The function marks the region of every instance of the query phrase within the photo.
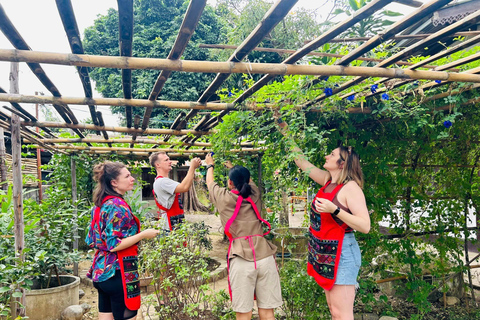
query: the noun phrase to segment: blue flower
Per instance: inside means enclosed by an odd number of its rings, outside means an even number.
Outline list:
[[[327,76],[322,80],[327,81],[328,81],[329,77],[330,76]]]
[[[228,97],[231,97],[233,95],[232,92],[229,91],[228,93]]]
[[[355,95],[353,94],[349,96],[346,98],[348,101],[353,101],[355,99]]]
[[[372,85],[370,89],[372,93],[376,93],[376,92],[378,88],[378,84],[373,84],[375,85]]]
[[[414,81],[413,84],[414,86],[418,86],[419,85],[419,81]]]
[[[439,84],[441,83],[441,80],[435,80],[436,83]]]
[[[383,93],[381,96],[382,100],[389,100],[389,95],[387,93]]]
[[[452,126],[452,122],[449,120],[447,120],[443,122],[444,127],[448,129],[449,128]]]
[[[333,90],[330,88],[328,87],[324,89],[324,93],[326,97],[327,95],[327,97],[332,95],[333,94]]]
[[[296,177],[295,176],[294,181],[298,181],[298,178]]]

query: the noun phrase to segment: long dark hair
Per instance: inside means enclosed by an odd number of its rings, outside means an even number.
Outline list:
[[[93,169],[93,178],[95,182],[97,182],[93,192],[93,201],[96,206],[101,207],[103,198],[109,195],[121,197],[123,196],[116,192],[111,185],[111,181],[116,179],[120,174],[121,170],[126,167],[123,163],[117,162],[107,161],[103,162],[95,165]]]
[[[249,184],[250,178],[250,174],[249,170],[242,166],[238,165],[237,165],[230,169],[229,174],[229,178],[233,183],[235,187],[239,192],[242,197],[245,198],[249,197],[252,193],[252,190],[250,185]]]

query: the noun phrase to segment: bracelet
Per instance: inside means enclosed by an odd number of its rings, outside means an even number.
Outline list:
[[[206,166],[207,171],[209,168],[214,168],[215,165],[211,164],[210,164]]]

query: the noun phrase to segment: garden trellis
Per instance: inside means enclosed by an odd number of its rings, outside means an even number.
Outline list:
[[[374,118],[375,110],[368,105],[380,95],[393,91],[400,96],[422,96],[421,103],[436,102],[429,114],[452,108],[445,100],[480,88],[480,67],[459,71],[461,67],[479,60],[480,54],[476,53],[440,66],[432,65],[439,60],[480,43],[480,31],[476,30],[480,20],[480,9],[463,16],[444,28],[436,29],[429,34],[412,32],[411,26],[449,5],[453,0],[435,0],[424,3],[405,0],[395,2],[414,7],[412,13],[385,27],[382,32],[372,37],[344,37],[345,32],[385,7],[392,0],[373,0],[344,20],[339,22],[297,50],[257,47],[289,13],[297,1],[293,0],[280,0],[273,4],[260,22],[238,46],[200,44],[202,48],[235,50],[226,61],[183,60],[182,56],[202,16],[207,0],[191,0],[175,41],[168,55],[161,58],[141,58],[133,56],[134,34],[133,0],[118,0],[119,30],[119,56],[85,55],[71,0],[55,0],[72,54],[33,51],[8,18],[8,14],[0,4],[0,28],[15,49],[0,48],[0,61],[26,63],[51,95],[24,95],[13,87],[8,94],[5,88],[0,88],[0,101],[12,104],[0,111],[0,157],[4,158],[3,131],[11,134],[14,194],[18,195],[15,216],[16,239],[20,241],[16,246],[16,252],[22,252],[22,233],[21,200],[20,157],[22,144],[68,155],[84,153],[94,156],[117,154],[145,160],[154,151],[167,151],[172,159],[185,159],[194,155],[203,156],[215,146],[207,139],[216,132],[216,127],[228,113],[238,111],[254,111],[260,114],[281,108],[280,104],[255,100],[253,95],[283,75],[308,75],[317,77],[308,84],[311,88],[332,76],[342,76],[346,81],[331,89],[330,93],[321,92],[310,100],[293,108],[298,113],[330,113],[327,103],[330,99],[347,99],[353,96],[365,98],[362,102],[351,102],[341,111],[347,114],[362,114],[373,122],[388,123],[392,118]],[[195,101],[167,101],[158,99],[167,81],[174,72],[213,73],[216,77]],[[113,97],[93,98],[89,72],[94,68],[106,68],[121,69],[123,98]],[[63,96],[42,68],[43,64],[63,65],[76,68],[85,94],[81,97]],[[233,73],[264,75],[231,101],[211,101]],[[158,70],[158,74],[147,99],[136,99],[133,94],[132,73],[136,69]],[[152,127],[152,112],[156,109],[185,109],[167,130]],[[117,106],[125,108],[126,127],[112,126],[106,123],[96,106]],[[63,122],[41,121],[25,109],[22,104],[46,104],[61,116]],[[383,59],[366,56],[380,46],[396,41],[408,40],[408,46]],[[289,56],[280,63],[253,63],[245,58],[254,51],[275,52]],[[235,154],[263,154],[262,141],[237,143],[237,147],[226,151]],[[339,54],[320,52],[326,44],[359,42],[355,49]],[[70,105],[87,105],[93,124],[80,124]],[[393,166],[413,169],[452,167],[448,164],[417,163],[418,157],[411,162]],[[316,65],[305,63],[310,56],[337,59],[333,65]],[[460,163],[454,167],[470,169],[473,176],[480,160],[477,156],[474,164]],[[474,97],[457,104],[457,108],[478,105],[480,98]],[[72,129],[74,136],[66,138],[55,132],[59,129]],[[419,62],[415,58],[426,47],[430,47],[429,56]],[[402,86],[413,84],[415,80],[428,80],[408,90],[401,90]],[[466,37],[450,47],[434,45],[440,43],[450,43],[457,37]],[[396,199],[412,200],[412,188],[409,184],[407,193]],[[367,78],[380,78],[373,84],[358,88]],[[143,116],[133,116],[133,108],[143,108]],[[454,82],[468,83],[458,88],[449,87]],[[75,163],[72,156],[72,181],[75,181]],[[391,238],[404,237],[410,233],[408,227],[405,232]],[[439,232],[429,230],[415,233],[421,235]],[[375,66],[355,66],[357,61]],[[478,257],[470,260],[466,249],[467,266]],[[430,90],[436,90],[429,97],[424,94]],[[74,199],[76,199],[76,186],[72,185]],[[115,147],[126,143],[129,147]],[[259,161],[259,177],[261,173],[261,161]],[[2,178],[5,170],[0,168]],[[115,134],[126,135],[119,138]]]
[[[53,96],[30,96],[8,93],[0,88],[0,101],[10,102],[22,117],[21,130],[24,140],[46,149],[74,153],[79,149],[78,142],[91,152],[105,152],[104,148],[94,149],[84,133],[84,129],[92,129],[103,136],[103,143],[113,148],[112,144],[121,142],[109,138],[108,132],[118,132],[132,135],[129,151],[133,156],[141,145],[142,136],[167,135],[166,142],[171,135],[182,136],[181,142],[186,146],[168,150],[180,156],[186,156],[185,149],[198,150],[206,149],[194,143],[199,137],[210,134],[222,117],[231,111],[240,110],[270,110],[277,106],[249,104],[247,99],[278,75],[294,74],[303,75],[318,75],[320,80],[330,75],[358,76],[334,89],[332,95],[338,94],[368,77],[384,77],[378,83],[397,78],[401,78],[392,85],[399,86],[415,79],[426,79],[442,81],[441,85],[451,82],[480,82],[478,69],[460,73],[444,71],[478,59],[476,55],[443,67],[434,67],[427,64],[478,42],[480,37],[475,31],[466,31],[464,29],[477,23],[480,12],[475,12],[449,26],[429,35],[398,35],[414,22],[432,14],[452,1],[431,1],[423,5],[414,1],[398,1],[403,4],[418,7],[415,11],[387,28],[382,33],[370,38],[346,39],[336,38],[343,32],[391,2],[387,0],[372,1],[344,21],[338,23],[329,30],[292,54],[280,64],[250,63],[242,61],[288,13],[296,2],[291,0],[277,1],[265,15],[263,19],[226,62],[192,61],[180,59],[198,23],[207,1],[191,1],[174,45],[166,59],[132,58],[133,24],[133,1],[118,1],[120,57],[85,55],[71,2],[57,0],[57,6],[73,54],[48,53],[32,51],[10,21],[5,11],[0,7],[0,28],[17,49],[13,50],[0,49],[0,61],[26,62]],[[217,76],[197,101],[158,101],[158,96],[171,73],[179,71],[190,72],[216,72]],[[112,98],[93,98],[88,69],[93,67],[122,68],[122,83],[124,99]],[[85,97],[63,97],[41,67],[41,63],[70,65],[76,67],[85,92]],[[355,50],[339,58],[333,66],[320,66],[296,64],[303,58],[327,42],[366,41]],[[208,102],[231,73],[256,73],[265,75],[231,103]],[[420,39],[415,43],[389,58],[379,62],[375,67],[349,67],[350,63],[381,44],[392,39],[409,38]],[[148,100],[134,99],[132,95],[131,70],[136,68],[161,70],[156,82],[152,87]],[[474,36],[453,48],[444,50],[424,61],[414,64],[405,61],[420,48],[459,35]],[[153,108],[176,108],[191,111],[171,125],[170,130],[149,128],[149,121]],[[64,120],[64,124],[40,122],[21,107],[20,103],[38,103],[51,104]],[[117,127],[105,126],[101,113],[95,110],[95,105],[125,106],[125,116],[127,127]],[[88,105],[93,125],[80,125],[68,104]],[[79,138],[76,142],[55,139],[49,129],[55,127],[71,128]],[[192,130],[184,130],[185,123],[196,115],[199,110],[221,110],[220,114],[213,117],[205,115]],[[321,111],[320,102],[329,97],[323,94],[301,107],[311,113]],[[342,99],[354,94],[369,97],[385,92],[383,88],[372,94],[367,86],[364,91],[345,94]],[[0,124],[5,130],[10,131],[10,116],[2,111]],[[145,107],[144,118],[132,119],[132,108]],[[35,135],[27,127],[40,127],[45,135]],[[393,64],[408,65],[406,69],[390,68]],[[366,109],[350,108],[350,112],[370,112]],[[424,91],[439,84],[424,84]],[[140,156],[145,156],[148,152],[138,150]],[[417,69],[421,67],[431,67],[430,71]],[[253,149],[244,152],[258,152]]]

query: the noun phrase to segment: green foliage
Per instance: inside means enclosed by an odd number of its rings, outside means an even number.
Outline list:
[[[210,279],[210,272],[207,268],[209,259],[207,254],[212,245],[208,239],[209,227],[203,223],[197,224],[184,223],[175,231],[146,242],[142,244],[140,255],[140,265],[144,274],[153,276],[155,290],[154,295],[156,304],[155,308],[157,316],[162,319],[232,319],[232,312],[227,305],[228,297],[225,292],[213,293],[206,282]]]
[[[316,283],[314,279],[307,274],[306,261],[286,260],[285,264],[280,269],[280,273],[282,296],[284,300],[284,304],[280,308],[285,313],[286,319],[293,320],[298,320],[303,319],[308,320],[327,319],[331,318],[323,289]]]
[[[185,0],[171,0],[167,1],[155,0],[134,0],[134,25],[133,56],[137,57],[160,58],[167,58],[176,38],[189,2]],[[107,15],[98,17],[93,26],[86,28],[83,42],[86,53],[100,55],[119,55],[118,37],[118,14],[116,10],[110,9]],[[211,6],[207,5],[182,57],[187,60],[216,60],[206,49],[201,49],[197,46],[202,43],[210,44],[224,42],[223,26]],[[161,92],[159,99],[166,100],[196,101],[207,86],[213,80],[214,74],[194,74],[177,72],[172,74]],[[89,73],[96,84],[96,89],[106,97],[123,97],[121,71],[116,69],[96,68]],[[147,99],[151,90],[151,86],[158,76],[159,71],[151,70],[132,70],[132,94],[135,99]],[[161,121],[174,120],[179,111],[172,109],[157,109],[153,110],[152,118],[157,118],[155,122],[163,126],[169,127],[169,123]],[[124,107],[112,107],[114,113],[124,114]],[[134,107],[133,113],[143,115],[143,109]]]

